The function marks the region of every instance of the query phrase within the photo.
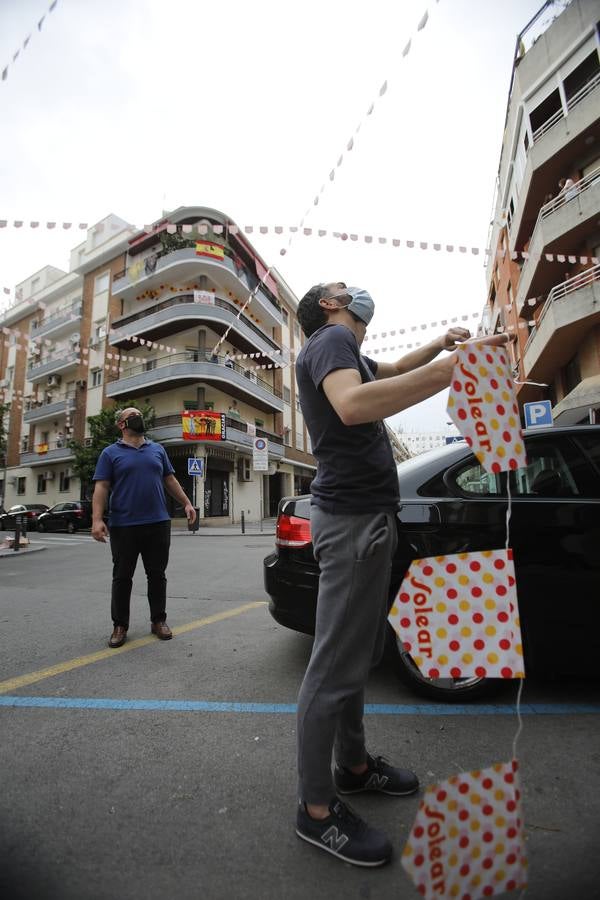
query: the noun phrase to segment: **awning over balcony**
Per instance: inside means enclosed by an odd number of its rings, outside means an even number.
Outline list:
[[[274,278],[269,274],[267,274],[268,271],[258,258],[255,258],[256,271],[260,281],[263,281],[266,286],[273,294],[276,298],[279,296],[277,284]]]
[[[600,408],[600,374],[584,379],[554,407],[553,414],[554,421],[564,425],[570,425],[575,424],[586,418],[589,410]]]

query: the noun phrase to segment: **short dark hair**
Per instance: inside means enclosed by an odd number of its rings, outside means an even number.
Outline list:
[[[309,290],[302,298],[299,303],[297,311],[297,317],[299,322],[306,337],[309,337],[316,331],[327,323],[328,319],[326,312],[319,304],[319,300],[323,298],[326,294],[326,287],[323,283],[312,287]]]

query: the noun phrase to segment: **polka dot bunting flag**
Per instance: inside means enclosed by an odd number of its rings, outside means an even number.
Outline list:
[[[389,620],[422,673],[429,678],[489,677],[500,678],[521,678],[525,676],[512,550],[499,549],[414,560],[408,570],[389,614]]]
[[[442,897],[463,900],[477,900],[525,887],[527,862],[524,843],[517,760],[503,763],[497,763],[485,769],[461,774],[427,788],[403,853],[402,864],[422,896],[429,900]]]
[[[463,344],[457,350],[458,359],[453,371],[447,409],[449,415],[483,467],[489,472],[494,473],[515,469],[526,465],[526,457],[513,383],[506,353],[503,348]]]

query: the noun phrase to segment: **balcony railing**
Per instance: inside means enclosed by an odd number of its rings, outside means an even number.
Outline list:
[[[32,381],[53,373],[71,368],[78,365],[80,361],[80,350],[72,350],[70,351],[64,351],[44,360],[37,361],[28,367],[26,376],[28,380]]]
[[[69,306],[55,311],[49,315],[45,315],[42,321],[34,321],[32,324],[31,333],[32,337],[40,336],[51,332],[60,326],[77,322],[81,318],[82,312],[82,302],[79,300]]]
[[[125,368],[119,376],[119,380],[152,371],[176,363],[189,362],[209,362],[217,366],[236,371],[280,399],[282,398],[282,393],[273,387],[273,385],[257,376],[254,369],[246,368],[232,361],[226,366],[224,356],[214,355],[209,351],[191,350],[162,357],[150,359],[146,362]]]
[[[20,465],[40,465],[63,461],[73,458],[73,452],[67,445],[68,437],[62,439],[44,443],[40,441],[34,443],[33,448],[29,450],[22,450],[20,454]]]
[[[172,297],[130,315],[122,317],[112,322],[111,327],[112,331],[111,338],[118,337],[115,332],[134,322],[139,321],[160,311],[184,304],[195,304],[193,294],[181,294],[176,297]],[[268,336],[245,316],[240,321],[274,349],[280,351],[279,345]],[[237,317],[240,310],[233,304],[218,297],[214,297],[214,305],[230,312]],[[200,316],[203,304],[199,303],[197,305]],[[127,339],[124,335],[122,339]]]
[[[567,114],[572,111],[575,107],[600,85],[600,72],[598,72],[578,91],[567,101]],[[534,143],[540,139],[557,124],[560,120],[564,118],[565,114],[562,108],[557,111],[532,134]]]
[[[578,197],[592,186],[600,181],[600,166],[588,175],[565,190],[556,198],[543,205],[540,210],[534,231],[539,221],[546,218],[551,215],[557,210]]]
[[[195,248],[197,242],[203,240],[199,237],[198,241],[187,239],[181,242],[180,246],[173,249],[159,251],[154,255],[156,259],[152,268],[146,266],[137,279],[131,282],[125,269],[113,278],[112,290],[114,294],[134,284],[142,283],[145,278],[152,277],[174,262],[195,260],[199,262],[206,262],[208,258],[196,255]],[[250,291],[254,290],[260,281],[257,275],[244,263],[237,265],[234,261],[232,252],[226,246],[224,260],[212,260],[235,274],[237,278],[245,284]],[[275,308],[279,317],[281,314],[281,305],[271,294],[263,282],[257,292],[261,299],[268,302],[270,306]]]
[[[74,392],[70,392],[59,399],[55,400],[31,401],[28,409],[24,412],[23,417],[24,422],[29,423],[42,420],[61,415],[74,412],[76,404],[75,396]]]
[[[578,290],[583,287],[596,281],[600,280],[600,263],[572,277],[558,285],[552,288],[542,308],[536,323],[529,336],[524,349],[524,353],[526,353],[534,338],[542,322],[544,317],[548,312],[554,302]]]

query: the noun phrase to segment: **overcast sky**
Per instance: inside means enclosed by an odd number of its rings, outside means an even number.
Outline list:
[[[418,0],[357,2],[353,0],[230,0],[226,5],[183,0],[60,0],[39,31],[36,22],[47,12],[49,0],[0,0],[0,69],[9,63],[8,78],[0,84],[0,218],[95,222],[112,212],[139,226],[180,205],[207,205],[222,210],[239,224],[296,225],[310,206],[310,227],[413,240],[486,247],[516,36],[540,7],[540,0]],[[483,258],[312,238],[296,238],[285,257],[279,254],[287,239],[254,235],[250,237],[268,263],[275,264],[299,298],[315,282],[337,280],[366,287],[373,294],[377,307],[370,333],[428,323],[481,310],[486,294]],[[81,240],[82,231],[0,230],[0,287],[12,287],[46,264],[68,269],[68,251]],[[445,394],[393,419],[408,429],[446,429]],[[327,176],[343,152],[345,158],[332,183]],[[31,41],[13,65],[12,56],[31,32]],[[415,28],[427,9],[430,21],[419,33]],[[416,339],[431,340],[441,329],[429,329]],[[344,149],[361,122],[351,153]],[[324,182],[326,187],[316,208],[311,204]],[[405,59],[401,52],[412,35],[412,47]],[[380,99],[379,88],[387,78],[389,89]],[[372,116],[364,115],[373,100],[377,100]],[[402,350],[373,358],[396,358]]]

